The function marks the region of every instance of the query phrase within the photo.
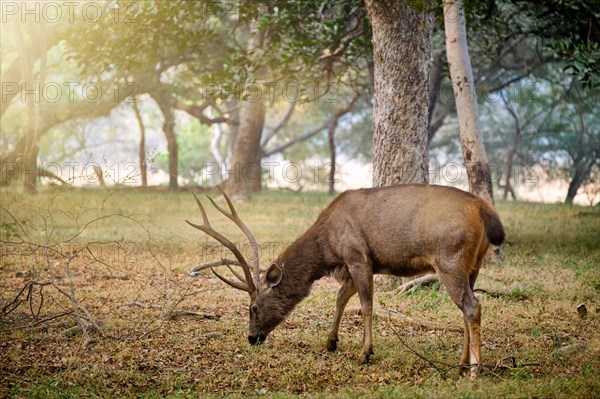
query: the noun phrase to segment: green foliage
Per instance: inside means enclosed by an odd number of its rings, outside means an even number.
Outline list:
[[[207,170],[206,163],[213,161],[210,151],[210,133],[209,128],[201,124],[196,118],[188,119],[186,123],[179,125],[176,130],[176,134],[179,148],[179,168],[181,176],[188,179],[192,182],[199,184],[205,184],[206,182],[202,180],[202,172]],[[166,170],[168,163],[168,154],[164,152],[157,155],[155,160],[156,165]]]
[[[600,9],[596,0],[578,1],[551,0],[542,2],[531,0],[495,0],[491,1],[468,0],[465,6],[469,25],[479,37],[485,37],[484,41],[495,36],[511,42],[520,35],[531,38],[533,47],[541,56],[551,61],[563,62],[564,70],[578,79],[584,87],[591,88],[600,86]]]
[[[600,161],[600,124],[599,89],[583,88],[583,83],[572,76],[565,78],[559,65],[551,64],[539,69],[536,75],[509,85],[498,92],[479,97],[483,132],[494,180],[505,182],[508,154],[514,151],[512,182],[513,186],[539,183],[547,177],[554,179],[559,178],[569,181],[584,173],[581,183],[593,183],[597,177],[593,172]],[[460,143],[453,130],[449,129],[455,120],[450,120],[431,143],[432,153],[454,159],[461,159]]]
[[[216,98],[226,99],[233,94],[239,95],[245,84],[252,82],[252,71],[267,66],[270,75],[282,84],[292,81],[309,85],[322,80],[324,71],[330,76],[334,73],[340,75],[347,68],[365,67],[359,61],[369,54],[368,25],[361,7],[357,10],[355,1],[346,1],[324,6],[317,1],[235,2],[175,1],[138,2],[133,6],[120,6],[132,11],[132,18],[122,18],[116,22],[112,17],[115,11],[93,24],[77,24],[69,33],[66,40],[72,56],[84,70],[97,75],[109,74],[115,77],[132,77],[140,86],[141,92],[153,91],[158,75],[172,67],[169,82],[180,96],[195,98],[191,86],[201,84],[218,84],[228,88],[212,93]],[[347,61],[335,72],[332,65],[318,59],[328,51],[333,53],[350,29],[365,30],[365,37],[358,37],[350,42],[341,56]],[[251,20],[257,18],[259,29],[267,28],[266,48],[256,49],[249,55],[246,45],[250,35],[247,28]],[[264,6],[267,11],[259,12]]]
[[[255,82],[257,70],[266,70],[263,80],[282,86],[293,82],[302,88],[301,100],[311,110],[282,131],[272,143],[280,144],[321,124],[335,111],[335,105],[315,101],[314,84],[333,85],[339,94],[336,98],[342,103],[357,93],[364,96],[355,105],[355,114],[340,121],[336,141],[338,150],[352,158],[371,159],[371,100],[369,68],[372,60],[371,26],[362,1],[275,0],[253,2],[157,0],[151,1],[102,3],[102,18],[93,22],[82,19],[85,2],[75,5],[75,20],[67,24],[24,24],[23,30],[27,46],[32,54],[41,34],[47,34],[51,46],[47,54],[47,80],[62,83],[68,81],[99,81],[106,87],[115,83],[134,86],[137,95],[148,93],[188,104],[200,104],[209,100],[223,109],[230,109],[243,94],[248,84]],[[465,2],[474,69],[481,79],[479,86],[500,87],[515,79],[520,84],[545,78],[548,72],[537,63],[549,63],[555,71],[551,83],[542,83],[550,91],[537,93],[534,104],[518,104],[519,115],[533,115],[549,105],[560,90],[557,83],[572,75],[581,83],[583,106],[577,107],[577,98],[568,98],[547,123],[550,128],[525,136],[519,162],[540,162],[562,175],[572,175],[576,168],[577,148],[592,148],[598,140],[593,126],[597,126],[594,88],[598,85],[599,35],[599,10],[595,1],[470,0]],[[75,108],[66,95],[56,104],[43,103],[41,121],[52,120],[57,129],[51,130],[41,143],[41,157],[55,162],[69,156],[78,146],[87,146],[83,125],[72,120],[87,116],[87,112],[68,112]],[[210,159],[207,149],[208,133],[204,128],[177,127],[180,145],[180,170],[185,177],[195,180],[202,161]],[[482,109],[488,131],[487,142],[494,161],[501,163],[511,139],[510,118],[487,104]],[[13,101],[0,126],[3,153],[12,149],[27,127],[23,102]],[[325,132],[283,154],[288,160],[300,161],[312,156],[328,156]],[[21,51],[13,35],[3,35],[1,67],[5,72]],[[437,136],[432,153],[460,154],[454,131]],[[411,0],[411,4],[420,9],[429,6],[439,18],[433,49],[442,50],[443,38],[440,29],[443,17],[441,3]],[[248,52],[249,27],[253,19],[266,35],[265,46]],[[582,115],[591,133],[586,136],[577,135],[582,130],[572,124]],[[270,103],[275,109],[283,100],[279,93]],[[82,103],[81,92],[75,90],[75,103]],[[34,75],[39,75],[40,60],[36,58]],[[164,153],[159,159],[161,165],[167,164]],[[122,94],[114,102],[115,106],[124,99]],[[209,84],[220,89],[207,90]],[[450,130],[454,119],[448,118]]]

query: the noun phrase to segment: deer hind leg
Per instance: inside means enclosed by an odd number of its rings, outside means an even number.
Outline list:
[[[342,284],[338,292],[336,302],[336,307],[334,319],[332,326],[329,332],[327,344],[327,350],[331,351],[335,351],[337,348],[339,325],[345,308],[349,300],[357,291],[351,278],[347,278]]]
[[[469,365],[470,363],[470,352],[469,348],[470,344],[470,337],[469,326],[465,317],[464,324],[464,334],[463,349],[461,357],[461,365]],[[464,368],[462,368],[462,371],[464,371]]]
[[[371,267],[366,263],[359,262],[347,265],[354,284],[358,293],[363,314],[364,333],[363,334],[363,347],[361,353],[361,363],[368,363],[370,357],[373,353],[372,325],[373,311],[373,273]]]
[[[463,350],[461,358],[461,365],[468,365],[471,363],[470,350],[470,329],[469,324],[466,317],[464,319],[465,328],[464,333],[464,341]],[[478,275],[478,270],[474,270],[469,277],[469,284],[472,292]],[[480,354],[476,356],[481,360]],[[476,324],[480,325],[480,321]],[[478,347],[481,345],[479,343]]]
[[[462,311],[465,325],[464,340],[464,344],[461,359],[461,364],[469,364],[471,367],[471,376],[473,379],[481,368],[481,347],[480,331],[481,307],[473,292],[472,284],[474,285],[476,274],[468,277],[464,274],[457,275],[452,273],[445,272],[440,272],[439,274],[451,297],[456,304]]]
[[[469,277],[469,290],[471,309],[474,309],[474,315],[471,322],[469,324],[470,341],[469,345],[470,363],[472,365],[478,365],[475,367],[472,366],[471,373],[472,378],[476,377],[477,373],[482,370],[481,345],[480,327],[481,323],[481,305],[475,296],[473,291],[476,279],[478,275],[478,270],[474,270]]]

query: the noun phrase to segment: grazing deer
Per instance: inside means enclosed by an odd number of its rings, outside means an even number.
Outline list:
[[[309,229],[284,250],[260,278],[258,246],[255,237],[238,215],[230,199],[221,191],[229,207],[229,213],[209,198],[216,208],[235,223],[247,237],[253,250],[252,268],[233,243],[212,228],[202,204],[194,194],[203,219],[202,226],[186,221],[215,239],[232,252],[243,271],[243,276],[231,267],[231,262],[223,261],[238,281],[232,281],[212,269],[218,262],[207,265],[219,279],[235,288],[248,292],[250,296],[248,341],[252,344],[260,344],[290,313],[297,304],[308,295],[313,282],[325,276],[334,275],[342,285],[337,296],[334,320],[328,336],[327,350],[336,351],[340,321],[346,304],[353,295],[358,293],[363,314],[364,330],[361,360],[367,363],[372,352],[373,274],[389,274],[404,277],[436,272],[453,300],[463,313],[465,328],[461,365],[471,365],[473,377],[481,364],[480,343],[480,327],[481,307],[473,292],[474,285],[489,244],[499,245],[503,243],[505,232],[497,214],[487,202],[471,194],[455,188],[432,185],[411,184],[349,191],[342,194],[327,207]]]

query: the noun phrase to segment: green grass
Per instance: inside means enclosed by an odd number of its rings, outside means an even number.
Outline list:
[[[371,365],[359,365],[362,325],[357,297],[352,299],[342,322],[338,353],[325,352],[325,339],[333,314],[337,284],[328,277],[316,283],[310,295],[261,347],[250,347],[246,341],[248,295],[227,287],[207,272],[194,279],[186,275],[193,265],[224,255],[201,233],[183,222],[202,220],[190,194],[132,190],[109,191],[93,190],[55,191],[48,189],[30,197],[12,189],[1,189],[0,214],[0,306],[8,304],[28,281],[53,281],[76,297],[100,322],[100,332],[83,333],[73,318],[65,316],[35,325],[39,321],[72,309],[72,302],[51,287],[33,288],[27,300],[0,318],[0,396],[42,398],[115,397],[258,397],[287,398],[300,394],[310,397],[449,398],[600,397],[600,315],[600,211],[589,208],[525,203],[500,202],[497,207],[507,231],[504,265],[489,264],[482,270],[476,286],[502,295],[479,295],[483,306],[482,329],[484,363],[491,365],[502,364],[511,367],[487,372],[472,381],[447,368],[458,361],[463,338],[461,333],[437,331],[383,317],[374,318],[375,354]],[[326,194],[281,192],[258,193],[251,203],[236,206],[263,246],[261,261],[265,264],[276,256],[281,248],[307,229],[332,198]],[[461,315],[442,286],[436,286],[402,295],[377,290],[376,306],[395,309],[411,317],[446,324],[462,325]],[[209,207],[209,215],[215,228],[243,243],[243,236],[223,217]],[[218,314],[218,319],[183,318],[173,321],[162,317],[172,309]],[[560,355],[553,352],[560,347],[584,342],[584,348]],[[586,303],[588,316],[580,318],[575,307]],[[412,350],[437,363],[438,370],[414,354]]]

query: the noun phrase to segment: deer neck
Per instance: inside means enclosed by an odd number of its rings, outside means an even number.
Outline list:
[[[276,290],[281,302],[285,304],[288,312],[297,304],[309,294],[312,284],[317,280],[328,274],[324,266],[324,258],[317,229],[312,228],[285,249],[275,262],[283,268],[283,277]]]
[[[310,284],[327,274],[325,270],[324,258],[319,231],[314,225],[304,234],[297,239],[285,249],[276,262],[283,265],[284,269],[284,273],[293,278],[294,282],[305,281]]]

